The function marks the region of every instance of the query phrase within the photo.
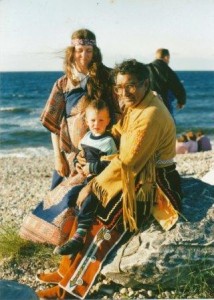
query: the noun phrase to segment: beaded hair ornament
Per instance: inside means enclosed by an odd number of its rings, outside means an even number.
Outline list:
[[[85,45],[89,45],[94,46],[96,45],[96,41],[91,39],[73,39],[71,40],[71,44],[72,46]]]

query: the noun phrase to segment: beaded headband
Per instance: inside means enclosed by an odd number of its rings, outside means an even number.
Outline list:
[[[91,39],[73,39],[71,40],[71,44],[72,46],[85,45],[89,45],[94,46],[96,45],[96,41]]]

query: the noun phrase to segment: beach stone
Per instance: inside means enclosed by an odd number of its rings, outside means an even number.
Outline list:
[[[0,299],[3,300],[15,300],[13,299],[20,300],[25,300],[23,299],[30,300],[37,300],[39,299],[36,294],[29,286],[22,284],[19,283],[15,281],[5,280],[0,280],[0,295],[1,295]]]
[[[205,175],[203,176],[201,180],[204,182],[205,182],[211,185],[214,185],[214,165],[211,170]]]
[[[101,273],[109,279],[126,287],[136,288],[140,286],[142,288],[154,289],[159,285],[165,288],[174,288],[178,285],[186,284],[189,278],[204,270],[209,270],[213,264],[214,256],[213,252],[214,212],[214,186],[195,178],[190,177],[188,178],[182,178],[182,187],[184,196],[183,203],[182,214],[185,218],[181,217],[175,226],[168,232],[163,231],[159,224],[155,220],[151,219],[144,229],[137,234],[130,237],[114,249],[104,264]]]

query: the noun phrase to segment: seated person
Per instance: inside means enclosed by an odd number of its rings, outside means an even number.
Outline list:
[[[87,132],[80,142],[80,150],[83,150],[86,160],[86,164],[82,167],[75,158],[74,162],[75,166],[78,172],[88,177],[85,183],[81,185],[74,186],[70,194],[70,201],[69,206],[75,206],[78,195],[83,186],[90,181],[93,177],[101,172],[109,163],[108,161],[100,161],[101,156],[114,154],[117,153],[117,148],[113,138],[110,133],[107,132],[106,129],[110,122],[110,113],[108,108],[105,102],[101,100],[94,100],[87,106],[86,111],[86,122],[89,127],[90,131]],[[60,247],[55,247],[54,253],[60,254],[64,254],[64,246]],[[80,228],[77,232],[75,237],[77,241],[84,232],[84,228]]]
[[[184,154],[188,153],[188,148],[186,144],[188,141],[188,140],[185,134],[183,134],[177,138],[176,143],[176,154]]]
[[[198,145],[198,150],[199,152],[203,151],[207,151],[212,150],[212,146],[209,138],[205,135],[204,136],[204,132],[201,130],[200,130],[196,133]]]
[[[180,178],[178,173],[175,169],[175,164],[173,160],[175,153],[175,125],[168,111],[162,102],[150,91],[149,84],[149,74],[146,66],[134,60],[130,60],[124,62],[115,69],[115,77],[116,81],[115,92],[124,104],[125,109],[123,117],[112,129],[112,133],[115,137],[120,139],[120,148],[119,153],[114,156],[107,168],[100,174],[91,180],[80,192],[77,200],[77,204],[80,210],[78,216],[78,227],[72,238],[62,246],[57,248],[55,252],[62,255],[70,255],[75,256],[83,247],[86,235],[93,221],[94,217],[98,214],[99,210],[106,210],[112,203],[116,203],[122,207],[123,220],[124,228],[133,231],[137,230],[141,223],[143,218],[149,216],[144,216],[143,211],[148,215],[154,200],[153,190],[156,178],[158,185],[167,196],[176,211],[180,211],[181,201],[181,197]],[[146,190],[139,194],[141,199],[137,201],[138,197],[135,198],[135,182],[137,178],[139,181],[139,186]],[[169,227],[167,224],[167,231],[176,222],[177,217],[172,220]],[[138,208],[144,204],[149,207],[142,209]],[[120,197],[123,192],[123,198]]]
[[[196,153],[198,150],[198,144],[196,140],[197,138],[196,139],[196,134],[194,132],[190,131],[186,133],[186,134],[188,141],[187,140],[186,145],[188,149],[188,153]]]

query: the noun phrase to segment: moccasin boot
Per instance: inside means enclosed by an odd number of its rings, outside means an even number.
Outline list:
[[[41,282],[50,283],[57,284],[61,281],[62,277],[57,273],[59,272],[54,272],[52,273],[40,273],[36,275],[36,278]]]
[[[61,289],[57,284],[57,286],[36,292],[36,293],[39,298],[50,299],[64,299],[63,295],[64,293],[63,289]]]

